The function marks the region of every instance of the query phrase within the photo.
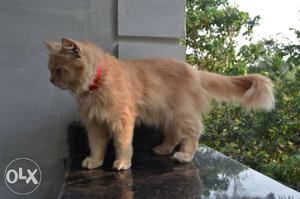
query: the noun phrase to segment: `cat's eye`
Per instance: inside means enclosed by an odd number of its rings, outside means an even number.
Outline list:
[[[57,74],[61,74],[62,70],[60,68],[56,68],[58,69],[55,69],[55,73]]]

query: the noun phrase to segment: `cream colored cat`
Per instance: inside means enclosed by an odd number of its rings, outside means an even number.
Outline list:
[[[173,155],[173,159],[182,162],[191,162],[198,147],[198,140],[203,130],[203,125],[201,119],[201,114],[208,110],[210,100],[214,98],[220,101],[230,102],[235,101],[240,103],[247,108],[255,108],[269,110],[274,106],[274,100],[272,84],[268,78],[256,74],[252,75],[228,77],[195,69],[187,63],[169,59],[119,60],[103,51],[89,42],[83,41],[75,41],[64,37],[61,42],[45,42],[50,51],[49,58],[49,68],[51,72],[50,81],[59,88],[69,90],[78,99],[80,115],[82,121],[88,130],[88,137],[91,154],[82,162],[82,166],[91,169],[101,166],[104,158],[107,142],[112,138],[114,142],[116,157],[113,167],[118,170],[130,169],[133,150],[132,143],[134,125],[140,122],[158,127],[164,132],[164,142],[152,150],[160,156],[170,154],[176,145],[180,143],[180,150]]]

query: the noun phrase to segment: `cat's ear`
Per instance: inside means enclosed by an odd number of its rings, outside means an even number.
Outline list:
[[[61,41],[62,45],[62,49],[67,51],[68,52],[72,52],[70,53],[75,54],[79,57],[81,57],[82,49],[79,43],[69,38],[63,38]]]
[[[61,46],[62,45],[58,42],[46,41],[44,41],[44,43],[46,47],[48,50],[53,51],[55,49],[59,49]]]

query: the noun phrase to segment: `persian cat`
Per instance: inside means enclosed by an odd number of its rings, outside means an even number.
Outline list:
[[[203,131],[201,114],[208,110],[211,99],[228,102],[239,102],[244,108],[271,110],[274,105],[273,87],[270,79],[257,74],[230,77],[208,72],[196,70],[190,64],[170,59],[120,60],[104,52],[98,47],[87,41],[76,41],[65,37],[60,42],[45,42],[49,52],[49,62],[48,66],[51,73],[50,81],[59,88],[69,90],[78,100],[80,116],[81,120],[88,130],[88,138],[90,150],[90,155],[83,160],[82,166],[89,169],[93,169],[102,165],[108,140],[113,139],[116,155],[113,167],[118,170],[125,170],[131,167],[131,162],[133,151],[132,144],[134,125],[140,123],[156,126],[163,131],[164,141],[153,149],[154,153],[160,155],[170,154],[176,145],[180,144],[180,149],[172,157],[175,161],[184,162],[191,162],[198,147],[198,140]]]

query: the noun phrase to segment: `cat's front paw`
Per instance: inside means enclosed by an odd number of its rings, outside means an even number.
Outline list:
[[[130,168],[131,166],[131,160],[115,160],[113,164],[113,168],[117,170],[126,170]]]
[[[103,160],[102,162],[101,160],[89,157],[86,157],[82,162],[81,164],[83,168],[92,169],[99,167],[103,164]]]
[[[188,153],[184,152],[176,152],[172,157],[173,160],[183,163],[187,163],[192,161],[193,157],[193,154]]]

